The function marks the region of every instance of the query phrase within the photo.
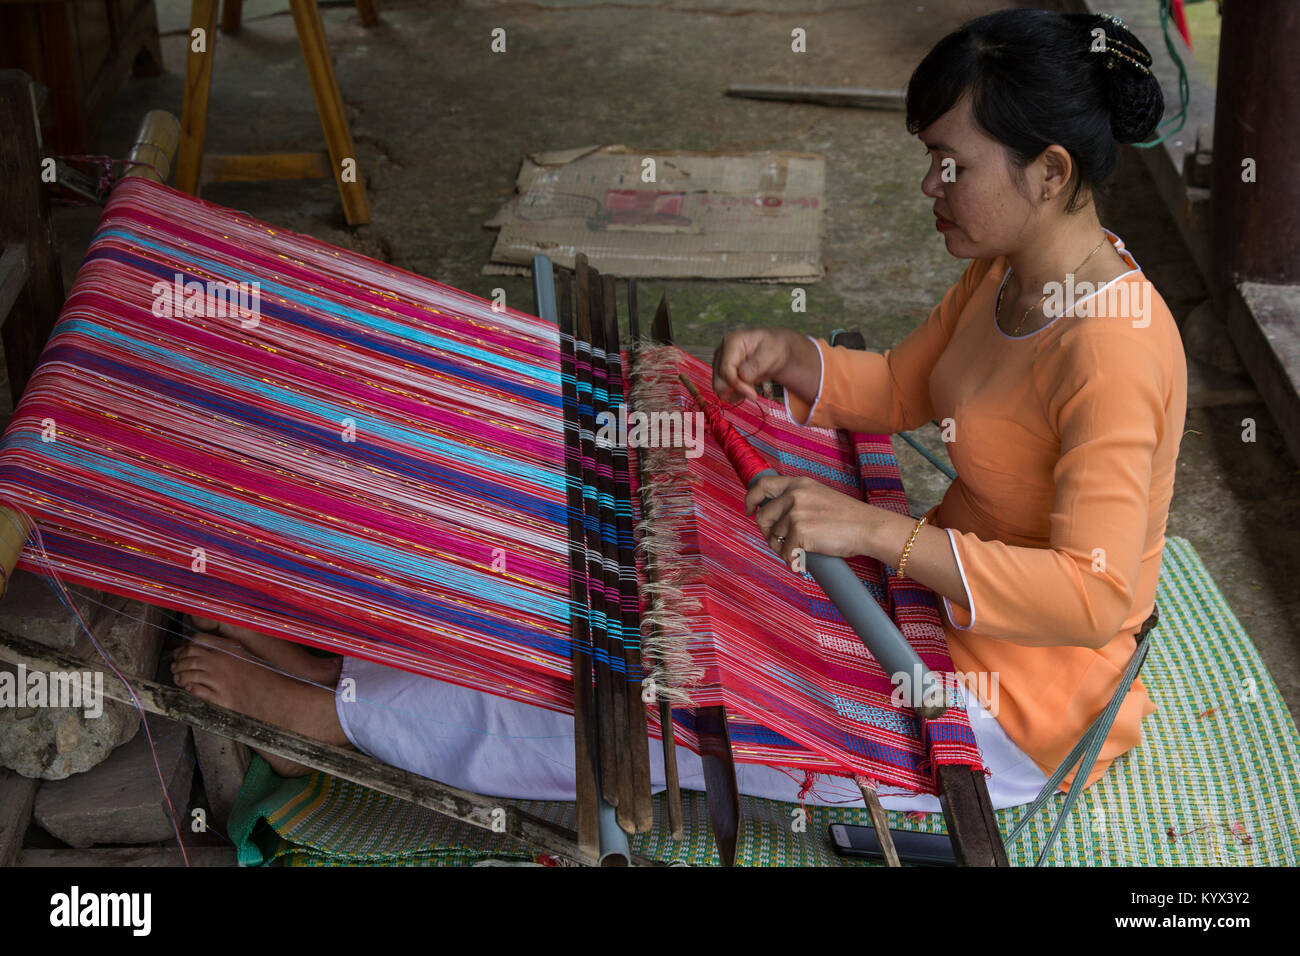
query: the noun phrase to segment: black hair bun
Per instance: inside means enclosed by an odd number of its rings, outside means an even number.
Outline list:
[[[1126,28],[1107,16],[1087,16],[1088,51],[1102,86],[1102,99],[1111,116],[1111,127],[1115,140],[1120,143],[1144,142],[1150,138],[1161,120],[1164,110],[1164,97],[1158,81],[1150,69],[1152,59],[1145,45]],[[1096,28],[1105,31],[1107,52],[1093,52]]]
[[[1160,86],[1154,75],[1145,74],[1126,62],[1117,60],[1115,68],[1103,68],[1107,74],[1105,99],[1111,115],[1111,130],[1118,143],[1133,143],[1147,141],[1156,129],[1164,112],[1164,101]]]

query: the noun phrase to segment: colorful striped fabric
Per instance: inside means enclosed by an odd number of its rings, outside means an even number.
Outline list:
[[[571,710],[567,536],[559,334],[550,324],[419,276],[264,224],[141,179],[118,185],[39,367],[4,437],[0,460],[0,501],[37,521],[49,562],[28,545],[22,565],[80,583],[557,710]],[[680,558],[707,613],[691,621],[690,651],[707,676],[691,693],[696,703],[726,703],[738,760],[864,775],[885,783],[932,793],[934,764],[981,762],[963,712],[920,728],[908,712],[890,705],[888,683],[813,585],[786,571],[741,512],[743,492],[716,445],[690,464],[694,499]],[[906,511],[888,440],[797,428],[769,404],[754,443],[786,473],[806,472],[836,487]],[[861,561],[857,568],[932,669],[951,671],[931,594]],[[257,283],[258,300],[225,310],[220,283]],[[758,430],[752,406],[734,413],[742,431]],[[692,741],[690,713],[681,710],[683,738]],[[700,382],[704,366],[681,359]]]
[[[744,510],[744,489],[722,447],[710,438],[701,457],[689,463],[690,509],[656,516],[652,534],[664,533],[676,540],[684,570],[679,585],[696,610],[682,610],[693,663],[705,669],[701,688],[690,695],[696,704],[722,704],[747,720],[731,722],[732,748],[746,759],[831,774],[846,767],[880,782],[933,794],[932,770],[939,764],[981,765],[979,752],[961,701],[963,688],[949,680],[950,710],[938,720],[921,721],[912,710],[890,701],[895,688],[809,574],[795,575],[770,548]],[[907,514],[907,501],[888,437],[850,434],[795,425],[779,403],[763,400],[743,404],[727,412],[732,423],[779,474],[812,476],[835,490]],[[909,578],[900,580],[874,560],[859,557],[849,564],[912,644],[927,667],[941,675],[953,671],[933,593]],[[678,352],[678,365],[662,378],[675,381],[677,370],[687,374],[701,390],[710,386],[710,368]],[[676,389],[673,398],[682,408],[695,408],[685,389]]]

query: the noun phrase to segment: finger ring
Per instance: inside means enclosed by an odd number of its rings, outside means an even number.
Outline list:
[[[778,536],[776,540],[779,545],[783,544],[786,539],[785,536]]]

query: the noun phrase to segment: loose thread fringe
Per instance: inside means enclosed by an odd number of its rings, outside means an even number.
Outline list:
[[[701,682],[704,671],[695,665],[689,650],[692,616],[703,610],[699,601],[685,592],[699,565],[682,558],[682,537],[693,521],[693,500],[690,471],[683,448],[639,448],[642,461],[644,519],[638,523],[638,551],[647,570],[650,609],[642,615],[642,641],[654,663],[651,675],[658,694],[676,704],[692,705],[688,688]],[[633,407],[639,411],[672,410],[679,404],[678,372],[680,352],[675,347],[641,342],[633,343],[637,373],[631,393]]]

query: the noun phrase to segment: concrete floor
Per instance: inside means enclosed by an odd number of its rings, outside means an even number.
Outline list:
[[[926,315],[965,266],[947,254],[919,185],[926,165],[919,142],[905,131],[901,114],[736,100],[720,95],[731,81],[901,87],[930,45],[965,19],[1008,5],[1007,0],[788,2],[773,0],[684,0],[676,4],[582,0],[438,3],[381,0],[382,26],[365,31],[349,2],[321,6],[372,207],[372,224],[347,230],[332,183],[306,181],[208,186],[204,197],[485,296],[502,286],[511,305],[531,307],[529,279],[480,275],[496,234],[481,225],[511,194],[520,159],[528,152],[606,142],[646,148],[777,148],[820,152],[827,158],[826,280],[808,287],[808,313],[791,314],[789,287],[736,282],[644,282],[643,304],[668,292],[680,343],[712,346],[728,328],[777,323],[824,335],[838,327],[860,327],[872,349],[889,348]],[[1292,711],[1300,720],[1300,637],[1294,622],[1300,602],[1289,571],[1300,565],[1300,474],[1212,316],[1188,317],[1207,294],[1139,160],[1127,149],[1102,221],[1124,239],[1182,325],[1189,352],[1190,406],[1168,532],[1191,540],[1259,650]],[[324,148],[307,80],[284,0],[249,0],[242,34],[218,37],[207,146],[211,152],[266,152]],[[124,156],[141,115],[150,107],[180,112],[188,2],[158,0],[168,75],[129,82],[111,103],[101,152]],[[947,480],[896,437],[907,488],[918,509],[939,500]],[[96,210],[63,209],[56,218],[69,282],[94,227]],[[808,53],[790,53],[790,30],[807,29]],[[508,53],[489,53],[489,33],[506,28]],[[1257,421],[1258,441],[1241,441],[1244,418]],[[1222,391],[1243,389],[1249,394],[1224,404]]]

